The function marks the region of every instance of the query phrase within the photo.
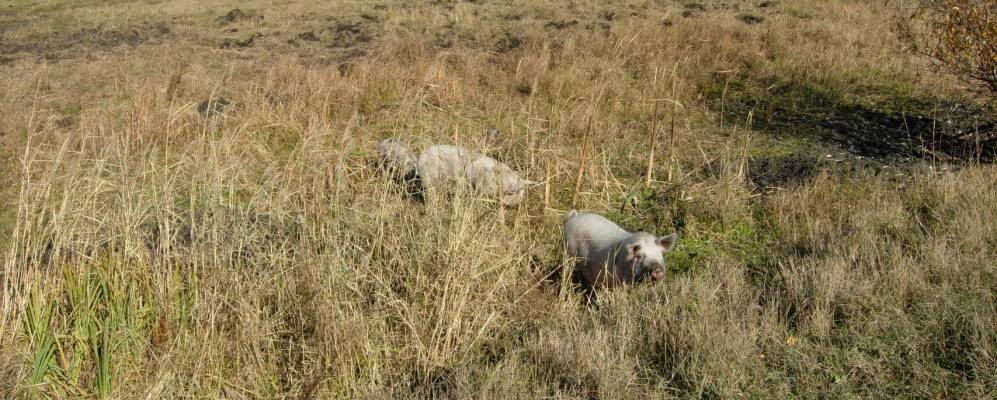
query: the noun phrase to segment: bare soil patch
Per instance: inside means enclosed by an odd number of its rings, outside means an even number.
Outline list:
[[[250,12],[245,12],[238,8],[230,11],[224,15],[218,18],[219,23],[224,25],[242,21],[261,21],[265,18],[263,16]]]
[[[712,93],[711,107],[722,111],[728,120],[744,120],[750,111],[753,115],[752,128],[772,134],[814,138],[851,155],[875,159],[886,164],[904,163],[912,158],[936,162],[959,164],[970,162],[993,163],[997,158],[997,111],[990,106],[943,98],[919,98],[890,93],[883,97],[872,88],[863,98],[851,99],[840,98],[826,90],[791,83],[771,86],[773,90],[760,95],[744,88],[744,83],[732,83],[729,92],[721,101],[722,94]]]
[[[70,33],[33,37],[27,40],[9,41],[0,37],[0,65],[10,63],[20,58],[27,57],[51,62],[80,56],[94,50],[106,51],[121,46],[127,46],[132,47],[149,43],[160,43],[173,35],[171,27],[167,23],[159,22],[155,23],[145,23],[121,28],[107,29],[101,27],[91,28],[86,28]]]

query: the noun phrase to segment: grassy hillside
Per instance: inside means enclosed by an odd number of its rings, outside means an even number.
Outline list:
[[[302,2],[234,1],[12,1],[0,5],[0,243],[3,253],[0,306],[0,398],[993,398],[997,391],[997,112],[902,49],[890,27],[912,2],[844,0],[718,1],[344,1],[318,5]],[[559,241],[561,217],[571,208],[601,212],[628,229],[680,234],[665,283],[598,293],[590,304],[575,287]],[[455,143],[484,151],[543,184],[512,210],[463,192],[422,204],[414,201],[376,167],[374,144],[385,137],[401,137],[418,150],[434,143]]]

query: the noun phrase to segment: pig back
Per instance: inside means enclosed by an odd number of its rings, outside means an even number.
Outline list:
[[[563,229],[563,237],[570,255],[583,258],[586,264],[605,264],[608,260],[609,255],[619,242],[627,238],[629,233],[607,219],[597,214],[589,213],[578,213],[566,220]]]
[[[458,147],[447,145],[436,145],[428,148],[423,152],[419,158],[418,166],[419,174],[425,184],[430,185],[438,185],[445,181],[455,178],[464,177],[469,150]]]

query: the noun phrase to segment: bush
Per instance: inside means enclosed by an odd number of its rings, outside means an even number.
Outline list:
[[[900,24],[901,39],[913,53],[927,57],[933,60],[938,69],[952,74],[972,87],[992,96],[997,96],[997,0],[927,0],[920,3],[915,12],[902,20]]]

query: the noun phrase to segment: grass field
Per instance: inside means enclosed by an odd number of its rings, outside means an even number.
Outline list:
[[[599,398],[842,398],[991,399],[997,393],[997,111],[927,63],[904,52],[891,27],[914,2],[846,0],[393,1],[283,2],[259,1],[10,1],[0,4],[0,242],[3,256],[0,303],[0,398]],[[561,217],[572,208],[599,212],[628,228],[681,235],[665,283],[600,292],[591,304],[573,285],[560,242]],[[402,137],[418,150],[434,143],[454,143],[483,151],[542,183],[515,209],[461,192],[421,205],[376,168],[375,143],[384,137]]]

